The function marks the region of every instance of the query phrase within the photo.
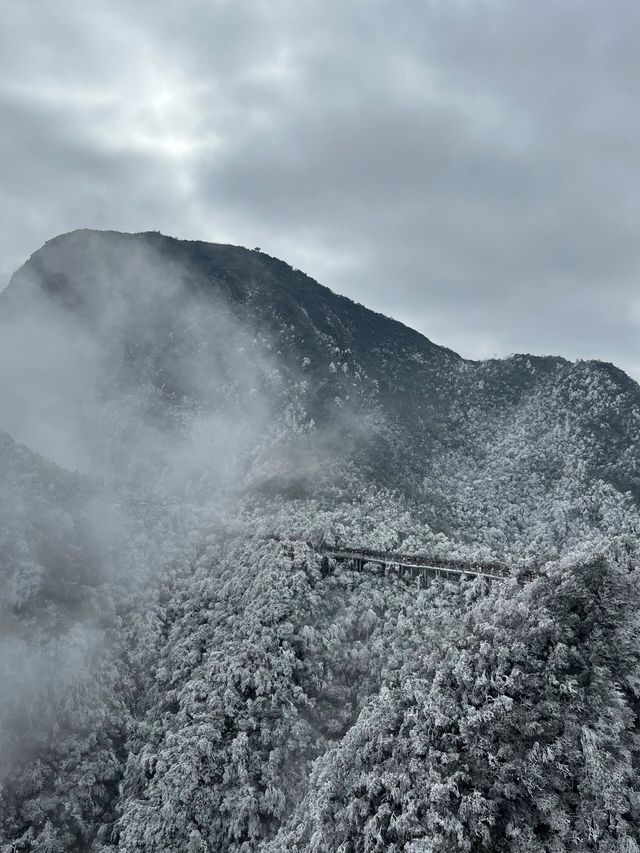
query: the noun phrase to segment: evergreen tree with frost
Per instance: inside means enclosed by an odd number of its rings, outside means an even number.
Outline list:
[[[497,586],[442,620],[440,640],[435,648],[422,650],[422,661],[401,668],[364,710],[344,739],[315,763],[307,798],[274,844],[272,850],[336,851],[340,853],[490,851],[521,853],[577,853],[581,851],[637,851],[639,838],[638,763],[640,748],[636,715],[640,682],[638,631],[639,594],[637,576],[602,554],[554,566],[530,585]]]

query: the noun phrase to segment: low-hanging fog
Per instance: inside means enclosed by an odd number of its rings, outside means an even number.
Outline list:
[[[238,486],[258,444],[267,442],[280,378],[270,359],[268,334],[253,335],[194,271],[160,256],[152,245],[132,244],[125,253],[102,239],[79,267],[72,241],[48,254],[46,268],[22,270],[0,298],[0,523],[3,567],[0,576],[0,779],[16,761],[24,762],[63,727],[74,728],[72,700],[74,693],[95,689],[95,677],[102,667],[114,600],[132,586],[141,588],[165,566],[190,551],[225,510],[225,493]]]
[[[47,262],[47,269],[18,274],[2,298],[0,350],[0,391],[3,400],[0,428],[60,466],[113,481],[161,470],[179,481],[204,472],[230,477],[241,455],[263,432],[269,412],[264,386],[269,374],[266,341],[252,339],[232,314],[231,309],[192,271],[159,256],[150,245],[132,244],[124,257],[107,241],[99,241],[93,257],[83,256],[81,271],[66,242]],[[76,279],[69,284],[62,272],[69,269]]]

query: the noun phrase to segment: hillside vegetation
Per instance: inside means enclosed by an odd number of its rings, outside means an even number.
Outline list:
[[[638,552],[640,481],[640,387],[612,365],[524,355],[488,362],[467,361],[400,324],[335,294],[287,264],[256,251],[145,234],[79,231],[50,240],[16,273],[0,300],[0,674],[0,851],[152,853],[447,851],[635,851],[640,843],[639,757],[640,663]],[[321,557],[319,543],[508,563],[514,576],[503,583],[435,581],[423,590],[367,567],[360,572]]]

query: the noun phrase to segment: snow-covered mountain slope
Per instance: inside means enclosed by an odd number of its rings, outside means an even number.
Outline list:
[[[637,849],[640,656],[637,577],[640,481],[640,387],[612,365],[524,355],[482,363],[467,361],[400,324],[337,295],[285,263],[256,251],[145,234],[79,231],[50,240],[17,272],[0,299],[0,430],[0,484],[0,850],[243,853],[250,851],[557,851]],[[372,570],[357,573],[322,560],[310,544],[319,541],[543,566],[532,584],[435,583],[422,591]]]

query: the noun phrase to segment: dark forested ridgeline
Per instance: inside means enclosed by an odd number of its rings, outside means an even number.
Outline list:
[[[429,524],[449,530],[455,525],[473,542],[477,527],[501,528],[507,522],[532,540],[530,526],[545,504],[565,502],[565,515],[575,513],[572,485],[582,493],[597,483],[637,497],[640,493],[640,386],[611,364],[526,355],[480,362],[466,360],[402,324],[337,294],[277,258],[239,247],[173,239],[156,233],[126,234],[83,230],[57,237],[35,252],[0,296],[0,339],[23,357],[19,373],[2,381],[38,383],[39,407],[7,387],[2,427],[16,439],[59,456],[54,460],[73,468],[72,436],[80,459],[102,473],[116,466],[119,474],[144,457],[153,462],[167,458],[183,439],[190,416],[199,418],[198,440],[206,439],[205,417],[216,440],[232,451],[247,453],[270,437],[279,436],[279,454],[272,441],[264,465],[255,464],[251,488],[279,498],[314,496],[322,469],[335,479],[335,464],[355,465],[372,478],[424,501]],[[38,351],[25,351],[21,341],[38,337]],[[65,378],[53,400],[50,385],[61,374]],[[195,435],[187,434],[187,458]],[[556,530],[561,519],[546,522]]]

